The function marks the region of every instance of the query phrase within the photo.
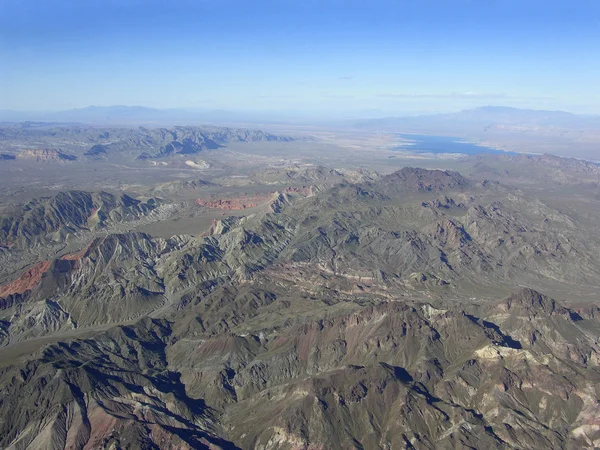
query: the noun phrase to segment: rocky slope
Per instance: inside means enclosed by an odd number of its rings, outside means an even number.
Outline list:
[[[51,197],[41,197],[22,205],[17,205],[5,210],[0,218],[0,245],[6,247],[21,247],[43,243],[49,240],[64,240],[68,234],[83,229],[89,230],[102,227],[112,223],[130,220],[147,214],[158,206],[157,200],[140,201],[125,194],[116,195],[102,191],[97,193],[78,191],[68,191],[59,193]]]
[[[598,366],[598,321],[571,317],[572,311],[533,291],[523,291],[492,306],[489,315],[481,319],[459,309],[436,309],[425,303],[384,302],[372,307],[354,304],[354,312],[342,313],[333,306],[319,305],[326,318],[308,319],[302,324],[286,323],[276,327],[255,326],[252,333],[241,333],[235,329],[256,322],[241,312],[260,318],[274,308],[283,311],[291,307],[283,293],[231,290],[208,295],[170,321],[144,319],[134,325],[115,328],[89,339],[49,345],[17,364],[0,370],[3,393],[0,409],[12,412],[1,422],[3,448],[43,448],[50,441],[57,448],[251,448],[275,449],[322,448],[592,448],[600,438],[596,384],[600,381]],[[545,337],[545,344],[523,339],[508,321],[492,322],[510,304],[513,318],[537,317],[536,326]],[[226,332],[215,325],[225,320],[236,325]],[[548,316],[547,303],[552,302],[555,311]],[[578,355],[568,351],[569,347],[582,349]]]

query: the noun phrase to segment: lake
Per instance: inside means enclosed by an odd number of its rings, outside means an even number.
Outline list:
[[[397,134],[397,136],[410,141],[410,145],[403,145],[396,148],[396,150],[403,151],[408,151],[416,153],[425,153],[442,154],[446,153],[471,155],[482,154],[497,154],[518,155],[518,153],[500,150],[471,143],[462,142],[460,138],[444,136],[421,135],[409,134]]]

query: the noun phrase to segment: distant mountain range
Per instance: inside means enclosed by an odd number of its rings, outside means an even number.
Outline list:
[[[333,114],[326,120],[327,112],[273,111],[240,111],[217,109],[187,108],[169,108],[163,109],[140,106],[113,105],[115,106],[90,106],[83,108],[54,111],[26,111],[0,110],[0,122],[33,122],[30,126],[36,126],[35,122],[76,123],[110,125],[141,125],[146,124],[169,125],[184,125],[201,123],[223,124],[236,123],[305,123],[326,121],[340,123],[340,117],[363,117],[351,122],[359,128],[392,127],[399,125],[418,125],[483,124],[487,123],[502,124],[530,124],[583,129],[600,127],[600,116],[580,115],[562,111],[553,111],[522,109],[500,106],[488,106],[446,114],[386,116],[384,111],[369,111]]]
[[[247,120],[251,117],[222,110],[212,110],[177,108],[161,109],[139,106],[128,106],[116,105],[114,106],[91,106],[83,108],[58,111],[24,111],[0,110],[0,122],[20,122],[24,121],[66,123],[107,124],[121,124],[125,125],[140,124],[188,124],[200,122],[226,122]]]
[[[534,110],[495,106],[487,106],[453,113],[420,116],[388,117],[355,121],[350,125],[353,129],[365,132],[398,133],[445,136],[479,143],[484,146],[508,151],[539,154],[548,153],[564,156],[582,158],[594,161],[600,161],[598,150],[600,143],[600,116],[581,115],[560,111]]]
[[[435,127],[442,129],[450,129],[470,127],[484,127],[513,126],[530,127],[534,126],[541,127],[551,127],[573,129],[600,129],[600,116],[579,115],[563,111],[556,111],[525,109],[498,106],[486,106],[452,113],[418,116],[388,117],[358,121],[355,125],[360,128],[395,129],[399,127],[420,127],[429,129]]]
[[[126,125],[158,125],[163,126],[209,124],[217,125],[230,124],[316,124],[339,124],[341,120],[370,118],[384,116],[385,112],[369,110],[355,111],[350,113],[343,111],[332,112],[328,111],[264,110],[232,110],[197,108],[165,108],[161,109],[141,106],[131,106],[116,105],[112,106],[90,106],[83,108],[54,111],[30,111],[0,110],[0,122],[32,122],[31,126],[36,126],[38,122],[51,122],[55,124]]]

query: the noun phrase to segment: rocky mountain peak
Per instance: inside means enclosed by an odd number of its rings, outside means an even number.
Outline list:
[[[552,315],[557,314],[559,315],[568,314],[568,310],[561,305],[555,300],[530,288],[524,288],[508,297],[503,303],[503,307],[505,307],[507,311],[517,311],[521,313],[528,313],[535,316],[540,315]]]
[[[405,167],[382,178],[382,182],[386,185],[399,187],[411,191],[427,192],[432,191],[442,191],[452,189],[463,188],[469,186],[469,181],[458,172],[446,170],[433,170],[409,167]]]

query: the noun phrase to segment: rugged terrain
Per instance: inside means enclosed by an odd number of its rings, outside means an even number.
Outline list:
[[[76,125],[69,127],[52,127],[44,126],[36,127],[15,125],[0,129],[0,142],[4,141],[3,147],[17,153],[18,157],[38,159],[36,161],[60,160],[71,161],[78,159],[76,155],[65,154],[61,149],[68,149],[87,159],[112,159],[121,160],[124,155],[130,158],[145,159],[158,159],[176,155],[193,155],[206,150],[215,150],[230,142],[283,141],[291,141],[293,137],[275,135],[258,130],[218,127],[199,127],[147,128],[104,128]],[[45,146],[51,145],[53,148],[39,148],[40,143]]]
[[[381,172],[350,164],[330,167],[299,161],[226,171],[219,158],[207,173],[146,181],[127,191],[58,190],[52,194],[33,195],[0,205],[2,276],[0,287],[0,447],[15,449],[169,448],[282,449],[594,448],[600,446],[600,310],[598,306],[600,259],[598,168],[593,163],[548,156],[483,156],[452,162],[457,170],[391,167]],[[150,145],[151,154],[166,162],[209,141],[182,142],[178,136]],[[50,165],[103,164],[89,158],[104,158],[116,149],[97,143],[75,161],[31,161]],[[127,156],[135,164],[145,164],[136,151]],[[215,143],[238,138],[211,134]],[[240,156],[224,147],[215,151]],[[119,143],[131,132],[118,132]]]

